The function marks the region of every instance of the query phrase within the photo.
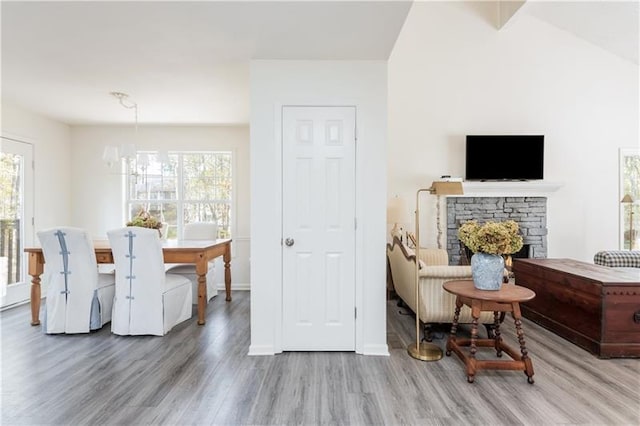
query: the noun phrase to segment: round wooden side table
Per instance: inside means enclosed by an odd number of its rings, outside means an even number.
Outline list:
[[[448,292],[456,296],[456,307],[450,334],[446,346],[446,355],[450,356],[451,352],[455,352],[465,365],[468,383],[473,383],[477,371],[483,369],[512,370],[520,370],[524,371],[530,384],[534,383],[534,374],[532,361],[528,356],[522,328],[521,313],[519,303],[533,299],[536,295],[533,291],[527,288],[511,284],[503,284],[500,290],[496,291],[479,290],[474,287],[473,280],[461,280],[459,281],[450,281],[443,284],[443,288]],[[505,344],[501,338],[499,317],[501,312],[510,312],[514,319],[520,350],[520,354],[514,349]],[[478,339],[478,319],[482,311],[494,311],[495,339]],[[458,339],[456,336],[460,311],[464,304],[471,308],[473,320],[470,339]],[[476,358],[477,347],[494,347],[497,357],[502,357],[503,351],[513,359],[509,360],[480,360]],[[468,353],[462,350],[463,347],[469,347]]]

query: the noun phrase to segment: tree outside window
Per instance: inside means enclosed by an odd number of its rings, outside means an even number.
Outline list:
[[[231,236],[232,194],[232,152],[181,152],[169,153],[169,162],[161,163],[155,153],[138,152],[135,164],[130,165],[130,172],[127,176],[127,209],[129,217],[133,217],[141,210],[145,210],[163,222],[163,228],[167,238],[180,238],[185,224],[196,222],[207,222],[216,221],[218,225],[218,238],[227,238]]]

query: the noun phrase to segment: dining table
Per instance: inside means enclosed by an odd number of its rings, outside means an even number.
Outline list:
[[[231,245],[232,239],[218,239],[216,240],[165,240],[162,245],[163,257],[165,264],[179,263],[184,264],[194,264],[198,280],[197,324],[204,325],[205,321],[207,299],[206,288],[206,276],[208,269],[208,262],[222,255],[224,266],[224,273],[226,297],[226,301],[231,301],[231,272],[230,268],[231,256]],[[40,325],[39,317],[41,301],[41,276],[44,271],[45,259],[41,247],[29,247],[24,249],[28,256],[28,273],[32,277],[30,297],[31,317],[31,326]],[[108,240],[97,240],[93,242],[96,258],[98,264],[114,264],[113,255]]]

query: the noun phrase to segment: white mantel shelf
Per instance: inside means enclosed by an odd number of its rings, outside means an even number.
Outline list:
[[[463,184],[464,195],[454,195],[457,197],[506,197],[539,196],[545,197],[550,195],[560,189],[563,184],[559,182],[537,181],[489,181],[485,182],[475,181],[465,181]]]

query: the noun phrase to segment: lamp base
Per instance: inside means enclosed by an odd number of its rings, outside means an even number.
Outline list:
[[[425,342],[421,342],[417,348],[415,343],[408,346],[407,350],[410,356],[416,359],[423,361],[436,361],[441,359],[443,355],[443,351],[436,345],[431,343]]]

